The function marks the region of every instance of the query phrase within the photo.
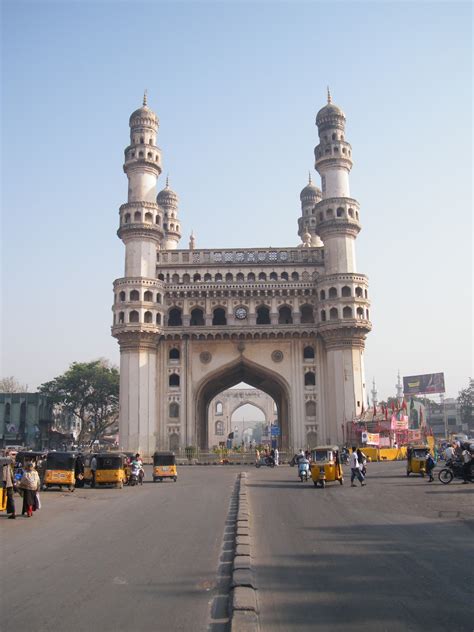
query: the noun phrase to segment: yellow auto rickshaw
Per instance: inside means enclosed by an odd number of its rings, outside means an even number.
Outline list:
[[[42,488],[47,489],[54,486],[58,486],[61,490],[64,487],[68,487],[73,492],[75,485],[75,468],[76,454],[72,452],[48,452],[46,459],[46,464]]]
[[[423,444],[419,444],[417,445],[411,445],[407,447],[407,469],[406,474],[408,477],[411,473],[418,474],[423,477],[426,475],[426,463],[428,455],[430,451],[428,446]]]
[[[162,481],[165,479],[173,479],[175,483],[177,480],[177,475],[176,458],[173,452],[155,452],[153,459],[153,482]]]
[[[338,481],[342,486],[343,482],[343,475],[338,446],[317,446],[311,450],[311,476],[315,487],[325,487],[327,482]]]
[[[121,453],[100,453],[96,455],[97,466],[95,480],[95,485],[113,485],[122,489],[124,484],[127,480],[125,469],[126,456]]]

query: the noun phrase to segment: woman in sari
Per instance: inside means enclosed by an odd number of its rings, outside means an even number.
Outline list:
[[[25,470],[19,483],[19,487],[23,493],[23,501],[22,516],[26,513],[27,517],[32,517],[33,512],[36,508],[36,495],[40,488],[40,479],[33,462],[27,462],[25,466]]]

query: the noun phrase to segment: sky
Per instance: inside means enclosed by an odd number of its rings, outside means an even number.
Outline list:
[[[183,229],[182,247],[186,247],[192,229],[199,247],[295,246],[298,242],[299,195],[310,169],[317,184],[313,153],[317,140],[314,115],[326,102],[326,85],[347,116],[346,138],[352,145],[351,195],[360,202],[361,232],[356,243],[358,270],[369,276],[373,330],[366,339],[366,384],[376,379],[380,398],[392,396],[397,375],[445,372],[447,396],[455,396],[472,375],[472,10],[469,2],[129,2],[103,1],[2,1],[1,127],[2,135],[2,301],[0,377],[13,375],[32,390],[66,370],[70,363],[104,357],[119,364],[118,343],[110,336],[113,279],[123,275],[124,247],[116,235],[119,205],[126,201],[127,181],[122,169],[130,113],[140,105],[146,87],[149,105],[160,117],[159,137],[164,169],[157,189],[163,188],[166,172],[180,199],[179,214]]]

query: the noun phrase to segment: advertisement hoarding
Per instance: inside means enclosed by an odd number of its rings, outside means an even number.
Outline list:
[[[405,395],[427,394],[445,393],[444,373],[436,373],[432,374],[427,374],[403,377],[403,386]]]

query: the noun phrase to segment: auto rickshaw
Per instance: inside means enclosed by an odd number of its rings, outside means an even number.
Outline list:
[[[124,454],[120,453],[100,453],[96,455],[97,465],[95,481],[96,487],[100,485],[113,485],[119,488],[123,488],[124,483],[128,480],[125,471],[125,466],[126,458]]]
[[[176,458],[173,452],[156,452],[153,456],[153,482],[162,481],[167,478],[172,479],[176,482],[177,480],[177,475]]]
[[[76,454],[72,452],[57,452],[53,451],[47,453],[45,470],[42,488],[47,489],[56,485],[61,489],[67,486],[72,492],[75,487],[75,468]]]
[[[417,445],[410,445],[407,449],[407,470],[406,474],[408,477],[411,473],[418,474],[423,477],[426,475],[426,465],[427,457],[430,451],[429,446],[422,444]]]
[[[327,482],[338,481],[342,486],[343,482],[343,474],[339,454],[339,450],[338,446],[317,446],[311,450],[311,476],[315,487],[325,487]]]

